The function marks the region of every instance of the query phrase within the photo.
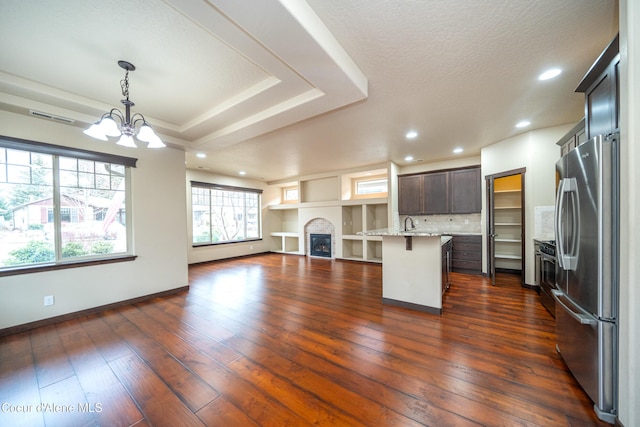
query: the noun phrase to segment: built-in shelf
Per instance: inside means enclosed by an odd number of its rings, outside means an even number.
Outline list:
[[[512,270],[522,270],[522,193],[520,188],[515,188],[520,186],[520,179],[511,177],[498,178],[502,182],[497,183],[498,179],[494,181],[496,188],[494,192],[494,218],[495,232],[497,236],[495,239],[495,264],[496,268]]]
[[[361,233],[382,228],[388,228],[388,205],[385,199],[364,199],[362,200],[355,200],[343,201],[342,210],[342,249],[341,258],[352,260],[358,260],[372,262],[382,262],[382,236],[368,236]]]
[[[363,240],[353,240],[343,239],[342,244],[342,258],[346,259],[363,261],[364,259]]]
[[[496,253],[495,256],[496,259],[505,259],[516,260],[520,260],[523,258],[519,255],[504,254],[500,254]]]
[[[279,205],[276,207],[270,207],[270,220],[272,231],[270,235],[272,239],[274,252],[300,254],[300,238],[298,228],[298,209],[292,205]]]
[[[318,207],[337,206],[341,209],[341,224],[336,224],[336,257],[344,259],[373,262],[382,262],[382,236],[367,236],[362,233],[372,230],[389,227],[388,203],[386,198],[372,198],[370,199],[344,200],[335,202],[327,201],[316,201],[293,204],[270,205],[270,225],[274,251],[283,253],[304,254],[304,240],[298,219],[300,210]]]

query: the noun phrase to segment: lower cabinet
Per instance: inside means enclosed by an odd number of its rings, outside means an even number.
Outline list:
[[[453,235],[452,266],[452,270],[456,272],[479,274],[482,272],[482,237],[479,235]]]

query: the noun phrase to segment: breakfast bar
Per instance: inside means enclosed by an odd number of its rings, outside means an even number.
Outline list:
[[[379,229],[366,232],[367,235],[382,236],[383,263],[382,286],[382,297],[385,304],[395,305],[436,314],[442,314],[442,294],[447,285],[445,272],[449,270],[448,265],[451,236],[416,230]]]

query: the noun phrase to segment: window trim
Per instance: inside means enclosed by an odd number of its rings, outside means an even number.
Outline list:
[[[386,192],[373,193],[363,194],[358,194],[357,191],[358,183],[361,182],[383,180],[387,180],[387,186],[388,184],[388,175],[376,175],[374,176],[367,176],[357,177],[352,179],[352,199],[358,199],[381,198],[388,197],[388,188]]]
[[[98,162],[117,164],[125,166],[126,202],[127,209],[126,214],[127,224],[132,224],[133,215],[131,207],[133,198],[131,192],[131,168],[136,167],[137,159],[129,157],[97,152],[77,148],[61,146],[52,144],[0,135],[0,148],[45,154],[61,157],[67,157]],[[126,236],[128,249],[126,253],[119,253],[113,256],[95,256],[77,257],[66,260],[57,259],[51,262],[22,265],[0,269],[0,277],[88,266],[136,260],[137,256],[133,254],[133,232],[131,226],[126,226]],[[53,193],[54,200],[59,196],[60,186],[58,174],[54,172]],[[55,233],[59,236],[60,230],[59,218],[60,212],[54,210]],[[56,259],[61,252],[60,239],[56,237]],[[56,172],[59,167],[55,167]]]
[[[294,186],[290,186],[282,187],[281,202],[283,204],[294,204],[299,202],[300,198],[300,190],[298,185],[292,185]],[[293,191],[291,190],[295,190],[299,193],[296,199],[287,199],[285,194],[289,191]]]
[[[191,211],[191,244],[193,248],[197,248],[201,247],[243,243],[259,241],[263,241],[262,232],[262,217],[261,212],[262,208],[261,201],[262,189],[258,189],[245,187],[233,186],[192,180],[190,181],[191,187],[191,198],[193,195],[193,188],[205,188],[211,190],[221,190],[226,191],[250,193],[260,195],[259,200],[260,204],[258,207],[258,224],[260,237],[237,240],[231,240],[219,242],[209,242],[195,243],[193,240],[193,199],[191,199],[190,207]]]
[[[66,157],[74,157],[79,159],[110,163],[120,164],[124,166],[132,167],[136,167],[137,159],[129,157],[91,151],[77,148],[65,147],[47,143],[27,140],[0,135],[0,147],[5,148],[27,151]]]

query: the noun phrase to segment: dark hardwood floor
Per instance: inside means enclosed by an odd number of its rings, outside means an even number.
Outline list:
[[[0,426],[129,426],[299,426],[303,425],[358,426],[469,426],[576,426],[607,425],[596,420],[590,400],[573,379],[555,349],[554,320],[539,303],[537,293],[520,287],[517,276],[501,275],[493,288],[486,278],[453,273],[453,286],[447,295],[442,317],[381,304],[381,265],[316,259],[289,255],[271,254],[190,266],[190,291],[41,328],[0,339]]]

